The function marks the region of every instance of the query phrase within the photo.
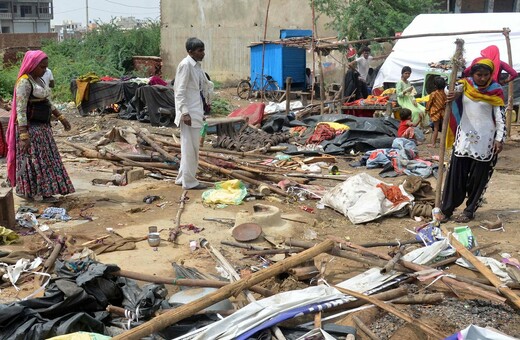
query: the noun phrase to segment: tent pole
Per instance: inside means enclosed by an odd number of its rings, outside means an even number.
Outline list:
[[[262,101],[265,100],[265,94],[263,90],[264,82],[264,71],[265,51],[265,45],[267,30],[269,11],[271,0],[269,0],[267,6],[266,14],[264,24],[264,28],[262,44],[262,59],[261,70],[261,74],[260,85],[259,83],[261,96]],[[254,85],[254,79],[250,80],[252,81]]]
[[[451,103],[448,103],[445,108],[445,112],[444,112],[442,129],[440,141],[439,160],[438,176],[436,185],[435,204],[436,207],[440,207],[444,173],[444,162],[446,147],[446,139],[451,113]],[[451,93],[454,89],[458,71],[460,61],[462,57],[463,50],[464,40],[460,39],[455,40],[456,48],[455,53],[452,59],[452,67],[451,76],[449,84],[449,90]]]
[[[513,107],[514,81],[508,82],[508,102],[506,110],[506,129],[507,137],[511,137],[512,114]],[[511,30],[508,28],[503,28],[503,35],[505,36],[506,46],[507,46],[508,60],[509,65],[511,66],[513,65],[510,38],[509,34]]]

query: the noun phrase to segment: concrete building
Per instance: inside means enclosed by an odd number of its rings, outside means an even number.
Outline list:
[[[52,0],[13,0],[9,1],[0,1],[0,21],[1,33],[47,33],[51,32],[50,22],[53,17],[53,4]]]
[[[250,72],[249,66],[250,52],[249,46],[251,42],[258,42],[263,39],[265,25],[267,30],[266,38],[270,40],[279,39],[280,29],[312,29],[312,12],[308,0],[271,1],[267,23],[265,24],[268,1],[248,0],[190,1],[180,0],[161,0],[161,55],[163,63],[162,69],[164,77],[171,78],[175,75],[175,69],[180,60],[186,56],[185,42],[188,37],[196,36],[205,42],[207,56],[203,63],[205,69],[212,78],[220,81],[237,80],[248,76]],[[335,36],[335,33],[325,28],[326,19],[319,18],[317,31],[320,37],[326,37]],[[309,52],[308,59],[312,57]]]
[[[54,25],[51,29],[51,31],[57,34],[58,41],[62,41],[67,39],[76,38],[80,38],[83,33],[86,29],[80,23],[69,20],[67,21],[63,21],[63,23],[58,25]]]

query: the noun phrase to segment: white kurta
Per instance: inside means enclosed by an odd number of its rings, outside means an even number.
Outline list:
[[[474,101],[463,95],[463,101],[464,113],[461,118],[458,128],[454,148],[454,154],[459,157],[468,157],[480,161],[489,161],[494,155],[494,141],[503,142],[505,135],[505,121],[503,112],[501,108],[482,101]]]
[[[176,114],[175,120],[175,124],[180,127],[181,133],[181,159],[179,173],[176,179],[175,184],[182,185],[183,189],[188,189],[196,187],[199,183],[196,177],[198,166],[200,131],[203,125],[204,113],[201,92],[204,88],[207,80],[199,62],[195,61],[191,56],[186,56],[178,66],[174,86]],[[191,117],[191,126],[187,126],[181,121],[181,117],[187,114]]]

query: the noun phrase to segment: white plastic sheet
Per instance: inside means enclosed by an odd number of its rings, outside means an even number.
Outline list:
[[[414,200],[413,196],[409,194],[400,186],[401,191],[403,195],[409,198],[410,202],[403,202],[394,206],[394,204],[386,198],[382,190],[376,186],[381,183],[385,183],[365,173],[362,173],[349,178],[326,193],[321,200],[321,203],[338,211],[350,219],[352,223],[356,224],[368,222],[376,219],[382,216],[391,214],[400,210]]]
[[[321,285],[311,287],[304,289],[285,292],[257,301],[253,302],[220,321],[211,324],[204,332],[197,335],[194,339],[199,340],[219,339],[220,340],[229,340],[233,339],[244,332],[262,323],[283,311],[311,304],[344,297],[344,295],[334,288]]]
[[[401,79],[401,69],[405,66],[411,66],[412,72],[409,81],[422,80],[428,70],[428,63],[451,59],[455,51],[455,41],[458,37],[464,40],[465,56],[468,66],[473,59],[481,56],[480,51],[490,45],[496,45],[500,50],[502,60],[507,62],[507,54],[506,41],[502,33],[495,33],[491,34],[469,34],[461,35],[422,37],[397,40],[390,54],[383,64],[374,82],[374,87],[382,86],[385,81],[395,83]],[[403,32],[402,36],[419,34],[461,32],[488,30],[501,30],[505,27],[511,28],[510,37],[513,57],[520,55],[520,13],[465,13],[463,14],[421,14],[414,19]],[[517,56],[513,61],[513,69],[520,71],[520,60]]]

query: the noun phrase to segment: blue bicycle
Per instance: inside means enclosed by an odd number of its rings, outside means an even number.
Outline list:
[[[280,88],[278,84],[274,78],[268,75],[264,75],[262,83],[260,80],[260,76],[256,77],[252,84],[250,77],[240,82],[237,87],[237,94],[239,98],[244,99],[249,99],[253,97],[253,93],[256,96],[264,94],[265,98],[272,101],[278,101],[282,94]]]

